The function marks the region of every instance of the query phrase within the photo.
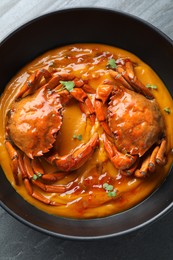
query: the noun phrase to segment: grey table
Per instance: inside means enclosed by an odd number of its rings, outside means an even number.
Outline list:
[[[18,259],[22,260],[47,259],[55,260],[60,259],[64,260],[69,259],[111,259],[156,260],[173,259],[173,211],[169,212],[166,216],[151,225],[130,234],[117,238],[89,242],[64,240],[47,236],[32,229],[20,223],[12,217],[0,207],[0,260]],[[111,8],[117,10],[121,10],[139,17],[149,22],[158,28],[173,40],[173,0],[85,0],[28,0],[0,0],[0,42],[11,32],[18,27],[31,19],[48,12],[71,7],[86,7],[86,6]]]

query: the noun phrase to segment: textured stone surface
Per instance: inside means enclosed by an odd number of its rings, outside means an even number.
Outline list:
[[[2,209],[0,209],[0,260],[12,260],[10,259],[21,260],[64,260],[68,259],[71,260],[105,259],[124,260],[165,260],[173,260],[173,254],[173,211],[168,214],[158,221],[147,227],[136,232],[117,238],[102,240],[85,242],[65,240],[51,237],[31,229],[20,223],[9,215]]]
[[[85,242],[65,240],[53,238],[38,232],[20,223],[12,217],[0,207],[0,260],[9,260],[13,259],[18,260],[31,260],[39,259],[64,260],[68,259],[72,260],[95,259],[123,259],[144,260],[165,259],[169,260],[173,259],[173,211],[169,212],[166,216],[149,226],[135,232],[122,237],[105,240]],[[62,0],[0,0],[0,41],[6,37],[11,32],[18,27],[31,19],[48,12],[70,7],[88,6],[105,7],[123,11],[137,16],[149,22],[158,28],[171,38],[173,39],[173,0],[145,0],[147,1],[136,0]]]

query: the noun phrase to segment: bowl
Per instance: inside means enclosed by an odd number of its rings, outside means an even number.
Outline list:
[[[138,18],[128,14],[112,10],[97,8],[76,8],[57,11],[41,16],[27,23],[8,36],[0,45],[0,58],[1,56],[0,71],[1,75],[0,88],[1,94],[12,76],[27,63],[36,57],[45,52],[56,47],[74,43],[102,43],[118,47],[124,49],[133,53],[154,69],[163,81],[173,96],[173,89],[172,84],[173,80],[172,71],[173,49],[173,42],[165,35],[156,28],[144,21]],[[146,199],[135,207],[118,214],[103,218],[83,220],[71,219],[53,216],[39,210],[28,203],[16,192],[6,178],[1,168],[0,173],[0,205],[9,213],[14,217],[23,223],[37,230],[56,237],[75,239],[84,239],[84,240],[105,238],[117,236],[129,233],[157,220],[172,208],[173,204],[173,194],[172,190],[173,180],[173,168],[170,172],[164,183],[153,193]]]

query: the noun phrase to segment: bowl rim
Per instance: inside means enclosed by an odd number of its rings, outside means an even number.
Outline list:
[[[24,28],[36,21],[40,20],[58,13],[70,12],[77,11],[104,11],[116,14],[124,15],[123,16],[131,18],[136,21],[146,25],[147,26],[151,27],[149,28],[155,31],[161,35],[168,41],[173,45],[173,39],[172,39],[165,33],[157,27],[152,24],[144,19],[141,18],[136,15],[123,11],[116,9],[104,7],[101,7],[97,6],[93,7],[83,6],[85,7],[75,6],[77,7],[64,8],[57,10],[48,12],[30,19],[20,25],[15,29],[10,32],[9,32],[7,36],[3,36],[1,41],[0,42],[0,47],[4,44],[6,40],[7,40],[19,31]]]
[[[169,204],[166,208],[156,215],[148,220],[134,227],[126,229],[126,230],[110,234],[94,236],[81,236],[62,234],[45,229],[34,224],[28,221],[22,217],[20,216],[12,210],[1,201],[0,202],[0,206],[13,217],[18,221],[26,226],[31,228],[34,229],[34,230],[53,237],[72,240],[84,240],[82,241],[100,240],[107,239],[122,236],[124,236],[141,229],[145,227],[153,224],[160,219],[170,212],[173,208],[173,202]],[[72,221],[81,223],[82,222],[95,221],[99,220],[97,218],[87,219],[73,219],[60,216],[56,216],[59,218]],[[159,188],[158,188],[148,197],[135,206],[124,211],[116,214],[115,215],[119,215],[124,213],[122,212],[127,212],[140,205],[150,198]],[[108,219],[114,217],[114,215],[109,215],[101,219]]]
[[[87,7],[77,7],[65,8],[43,14],[36,17],[25,22],[17,28],[13,30],[6,36],[0,41],[0,48],[14,35],[19,31],[30,25],[35,22],[36,22],[53,15],[57,15],[63,13],[78,11],[90,11],[109,12],[115,15],[117,14],[133,20],[138,23],[142,24],[151,29],[158,34],[173,46],[173,40],[167,35],[155,26],[147,21],[135,15],[119,10],[108,8],[96,6],[95,7],[91,7],[85,6]],[[36,225],[28,221],[16,213],[12,210],[0,200],[0,206],[7,212],[17,220],[35,230],[48,235],[59,238],[77,240],[87,240],[102,239],[115,237],[128,234],[142,228],[147,225],[151,224],[162,217],[167,213],[173,208],[173,201],[168,206],[158,213],[153,217],[146,221],[138,225],[119,232],[110,234],[94,236],[75,236],[57,233],[43,228]],[[84,222],[93,220],[97,220],[97,218],[91,219],[69,219],[76,222]],[[130,210],[143,203],[144,201],[149,199],[160,187],[154,191],[151,195],[135,206],[129,209]],[[104,219],[109,218],[115,216],[111,215],[104,218]],[[173,170],[171,166],[170,172]],[[69,218],[59,217],[62,218],[67,219]]]

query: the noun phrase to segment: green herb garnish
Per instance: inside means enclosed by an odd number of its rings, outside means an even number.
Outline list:
[[[32,179],[34,180],[38,180],[37,179],[42,177],[42,175],[39,171],[38,173],[33,175]]]
[[[115,197],[116,195],[116,190],[112,190],[114,191],[109,191],[108,194],[109,197]]]
[[[145,86],[150,89],[154,89],[155,90],[159,88],[155,85],[149,84],[148,84]]]
[[[38,177],[35,173],[32,178],[33,180],[37,180]]]
[[[108,61],[107,68],[115,69],[117,65],[116,66],[116,62],[115,59],[112,58]]]
[[[116,195],[116,191],[113,186],[114,185],[107,184],[109,183],[105,183],[104,182],[103,187],[107,193],[109,197],[115,197]]]
[[[103,186],[104,189],[106,190],[109,184],[108,183],[104,183]]]
[[[167,108],[164,108],[164,111],[169,114],[171,113],[171,111],[169,107],[165,107]]]
[[[42,175],[39,171],[37,174],[38,179],[39,178],[43,176]]]
[[[60,81],[60,82],[65,88],[66,89],[70,92],[72,91],[75,85],[73,81]]]
[[[112,186],[114,185],[109,185],[108,183],[104,183],[103,186],[103,188],[107,191],[112,191],[114,187]]]
[[[78,135],[74,134],[73,137],[73,139],[78,139],[80,142],[82,139],[82,135],[80,134]]]

